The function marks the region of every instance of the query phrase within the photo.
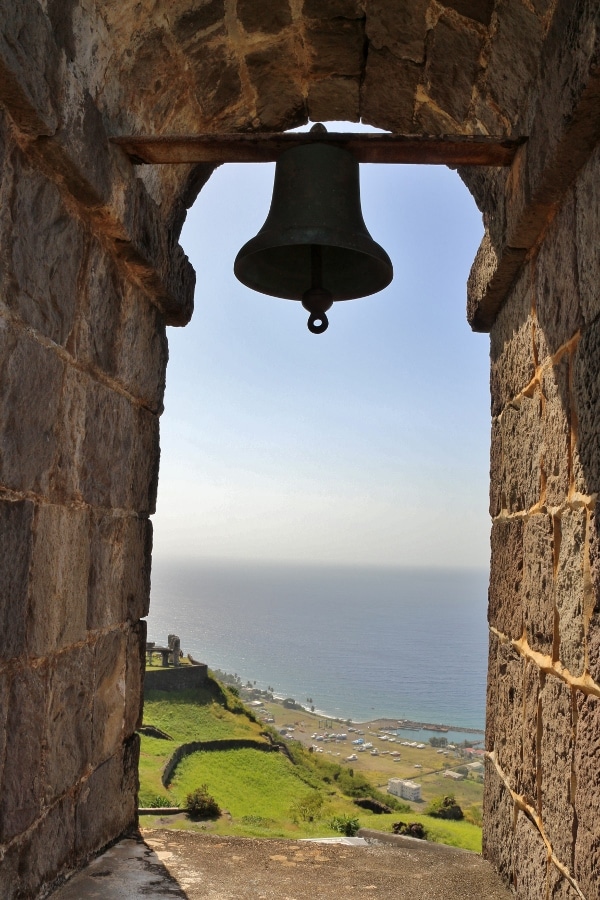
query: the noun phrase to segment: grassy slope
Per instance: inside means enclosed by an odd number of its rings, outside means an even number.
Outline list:
[[[325,836],[334,834],[328,824],[332,816],[342,814],[359,817],[361,826],[390,831],[394,821],[423,822],[432,840],[479,851],[481,847],[481,830],[469,823],[440,821],[412,812],[397,812],[387,815],[377,815],[357,808],[342,791],[363,793],[352,781],[346,769],[340,769],[335,762],[307,752],[293,742],[291,746],[297,765],[293,765],[284,755],[247,749],[197,753],[182,761],[168,791],[162,786],[160,775],[164,763],[178,744],[189,741],[234,738],[260,739],[262,727],[247,714],[233,695],[216,685],[205,691],[188,691],[177,694],[149,693],[146,698],[144,721],[158,726],[173,737],[173,742],[143,736],[140,763],[140,804],[145,806],[155,794],[167,795],[173,804],[184,805],[186,794],[205,782],[221,807],[230,813],[216,822],[199,824],[186,823],[185,827],[205,829],[224,834],[282,837]],[[317,822],[293,821],[291,810],[293,802],[318,789],[326,801]],[[144,825],[152,826],[153,820],[144,818]]]
[[[147,805],[155,795],[169,796],[169,792],[162,786],[161,777],[162,769],[178,744],[199,740],[238,739],[245,738],[260,739],[262,727],[249,717],[242,706],[228,691],[223,691],[215,684],[206,689],[198,689],[172,693],[151,690],[145,694],[144,723],[156,725],[172,737],[172,742],[142,735],[139,770],[140,776],[140,806]],[[171,797],[172,802],[176,802],[176,798]]]

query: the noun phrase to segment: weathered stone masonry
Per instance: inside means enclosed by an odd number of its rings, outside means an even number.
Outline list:
[[[482,133],[529,137],[510,170],[461,171],[484,216],[486,232],[468,283],[468,315],[475,329],[491,331],[492,442],[491,477],[492,548],[485,852],[523,900],[598,900],[600,893],[600,600],[600,535],[595,506],[600,476],[600,243],[600,10],[595,0],[178,0],[134,3],[129,0],[0,0],[0,854],[0,895],[9,899],[32,897],[135,823],[137,743],[150,565],[151,526],[158,476],[158,435],[167,353],[165,325],[185,325],[192,313],[194,274],[176,240],[187,209],[210,174],[210,167],[134,168],[108,137],[120,134],[284,130],[308,120],[359,119],[402,133]]]

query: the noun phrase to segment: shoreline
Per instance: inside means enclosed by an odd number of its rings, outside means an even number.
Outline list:
[[[366,719],[355,720],[351,717],[340,715],[332,715],[321,709],[311,707],[294,700],[297,705],[297,709],[317,717],[327,719],[333,722],[362,726],[369,726],[379,728],[388,728],[404,731],[429,731],[433,736],[437,735],[442,736],[448,732],[467,734],[473,734],[485,736],[485,728],[472,727],[433,722],[424,722],[400,717],[378,716]],[[281,705],[290,696],[277,692],[271,692],[253,682],[247,680],[245,685],[239,677],[239,683],[224,681],[224,683],[234,686],[239,690],[241,695],[246,694],[249,701],[259,698],[264,699],[271,699]],[[231,678],[232,676],[216,668],[215,674]],[[188,659],[194,659],[188,652]]]
[[[432,723],[400,718],[384,717],[379,717],[363,720],[356,720],[338,715],[331,715],[322,710],[316,709],[312,710],[304,704],[297,704],[303,711],[317,717],[327,719],[333,722],[347,723],[349,720],[352,726],[369,726],[379,728],[389,728],[402,731],[417,731],[422,730],[431,731],[432,736],[442,736],[448,732],[455,732],[467,734],[478,734],[485,735],[485,728],[480,728],[454,725],[443,723]],[[273,701],[282,704],[285,697],[273,694]],[[267,693],[259,689],[253,690],[257,693]],[[251,693],[247,688],[247,693]]]

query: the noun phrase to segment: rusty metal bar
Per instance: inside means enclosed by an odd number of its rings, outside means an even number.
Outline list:
[[[216,165],[229,162],[243,163],[276,161],[280,154],[290,148],[311,142],[327,143],[349,150],[363,163],[391,163],[434,164],[451,166],[470,165],[503,167],[511,165],[517,150],[527,138],[510,139],[477,135],[404,135],[386,134],[318,133],[303,132],[278,134],[261,133],[184,135],[180,136],[122,136],[110,138],[112,142],[122,148],[134,164],[179,164],[210,163]]]

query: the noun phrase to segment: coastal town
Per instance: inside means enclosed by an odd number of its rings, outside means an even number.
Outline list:
[[[260,720],[273,727],[287,739],[298,741],[313,752],[328,756],[337,762],[358,768],[373,778],[379,788],[408,802],[417,810],[432,797],[444,793],[452,793],[467,806],[481,804],[484,776],[483,731],[449,724],[425,723],[407,719],[382,718],[356,724],[351,720],[325,716],[289,697],[279,697],[271,691],[258,688],[250,682],[242,685],[238,678],[237,688],[241,697]],[[233,677],[218,671],[219,677],[230,681]]]

